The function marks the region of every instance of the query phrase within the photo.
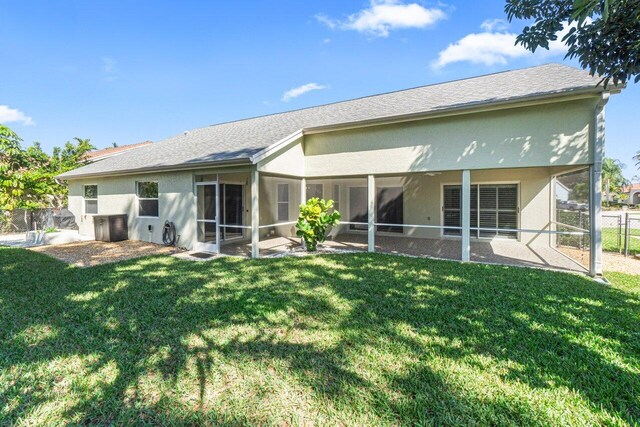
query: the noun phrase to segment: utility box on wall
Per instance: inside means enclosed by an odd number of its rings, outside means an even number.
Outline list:
[[[114,215],[93,215],[95,238],[96,241],[112,242],[128,240],[128,214],[116,214]]]

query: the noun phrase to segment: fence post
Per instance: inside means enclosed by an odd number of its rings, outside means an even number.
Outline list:
[[[624,256],[628,258],[629,246],[629,221],[630,221],[628,212],[626,212],[625,215],[625,227],[624,248]]]
[[[622,217],[619,213],[618,218],[618,227],[617,240],[617,244],[618,252],[622,254]]]

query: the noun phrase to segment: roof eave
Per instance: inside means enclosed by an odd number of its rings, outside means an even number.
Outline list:
[[[130,169],[118,171],[112,171],[72,175],[61,174],[55,177],[55,179],[67,181],[72,180],[90,178],[121,176],[159,172],[184,171],[182,170],[202,169],[215,167],[249,166],[253,164],[249,158],[239,158],[235,159],[207,162],[187,163],[178,165],[164,166],[158,166]]]

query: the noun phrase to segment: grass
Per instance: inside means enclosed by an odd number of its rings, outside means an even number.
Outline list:
[[[613,252],[618,252],[619,250],[624,251],[624,229],[620,238],[618,237],[620,233],[618,228],[610,228],[606,227],[602,229],[602,242],[604,251]],[[629,249],[629,253],[633,255],[640,252],[640,228],[630,228]]]
[[[605,286],[578,275],[509,267],[479,265],[374,254],[355,254],[250,261],[226,258],[200,264],[167,257],[152,257],[85,269],[70,267],[41,254],[19,249],[0,248],[0,425],[128,424],[415,425],[469,424],[486,425],[634,425],[640,421],[640,281],[637,276],[610,274],[613,286]]]

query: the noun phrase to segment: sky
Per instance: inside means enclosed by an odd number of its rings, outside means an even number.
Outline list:
[[[576,61],[564,60],[565,46],[554,42],[548,51],[533,54],[514,44],[515,36],[527,22],[507,22],[503,0],[463,1],[376,0],[372,1],[283,0],[219,1],[60,1],[0,0],[0,122],[12,128],[28,144],[38,140],[47,152],[75,137],[88,138],[99,148],[151,140],[156,142],[191,128],[446,81],[552,62],[578,66]],[[640,84],[630,83],[622,93],[611,98],[606,109],[606,155],[622,161],[627,178],[640,174],[631,158],[640,148],[640,122],[636,108],[640,103]]]

